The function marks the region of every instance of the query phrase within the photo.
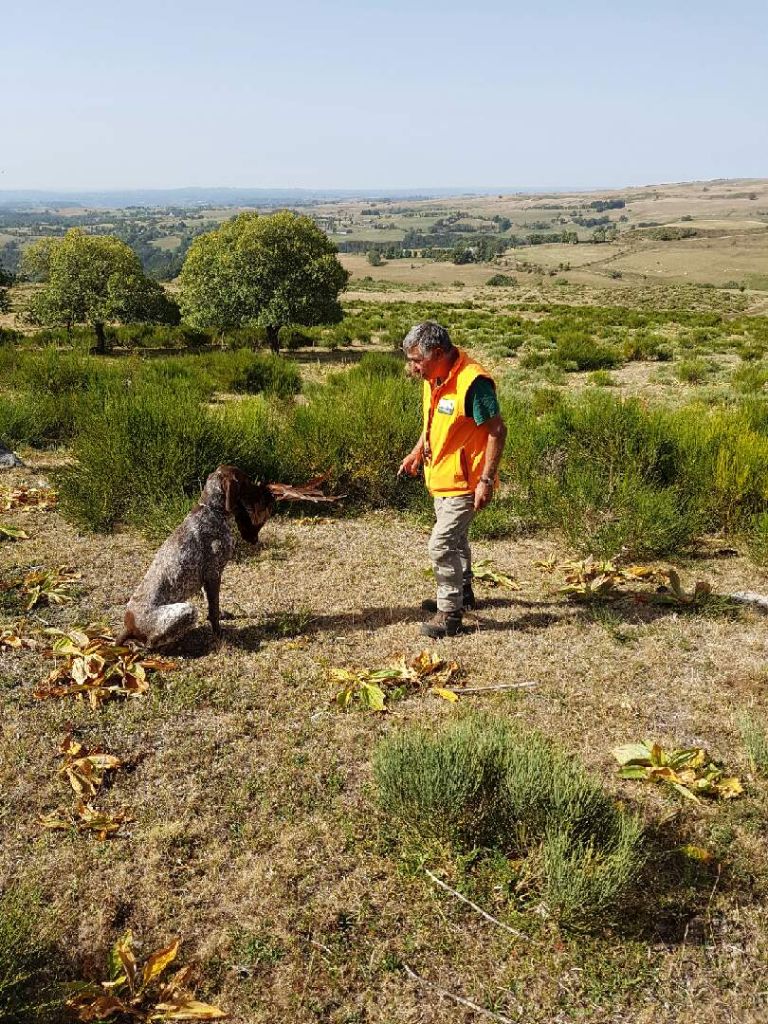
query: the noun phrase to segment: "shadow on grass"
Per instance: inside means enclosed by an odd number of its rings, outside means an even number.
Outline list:
[[[700,851],[684,822],[675,824],[663,823],[650,826],[646,841],[647,859],[631,896],[624,905],[621,919],[614,927],[616,932],[625,937],[669,945],[705,945],[712,942],[718,914],[712,910],[715,898],[718,894],[738,895],[740,901],[753,899],[727,864],[713,856],[709,859],[699,859]]]
[[[465,613],[463,632],[534,632],[561,624],[606,625],[646,625],[671,615],[706,613],[706,606],[688,608],[674,604],[640,603],[625,599],[576,603],[561,599],[535,601],[520,597],[491,597],[482,599],[479,610]],[[265,643],[323,633],[342,634],[358,631],[371,631],[402,623],[418,624],[430,615],[418,605],[383,605],[330,614],[314,614],[310,609],[276,612],[244,627],[231,625],[250,618],[247,614],[222,614],[224,623],[221,644],[254,651]],[[202,621],[179,640],[163,648],[163,653],[193,659],[210,654],[218,644],[207,621]],[[519,616],[501,619],[493,617],[493,612],[516,608],[524,610]]]

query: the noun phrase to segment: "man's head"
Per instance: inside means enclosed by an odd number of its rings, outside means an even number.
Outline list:
[[[446,377],[455,357],[456,350],[446,329],[434,321],[426,321],[411,328],[403,340],[402,346],[406,357],[409,374],[427,380],[432,380]]]

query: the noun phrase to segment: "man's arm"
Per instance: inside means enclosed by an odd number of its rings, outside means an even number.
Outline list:
[[[480,510],[488,504],[493,495],[494,483],[504,448],[507,433],[507,429],[501,415],[497,415],[486,421],[489,433],[486,445],[483,469],[481,478],[475,490],[474,506],[476,510]]]
[[[398,470],[398,476],[404,474],[410,476],[416,476],[424,459],[425,441],[425,433],[422,433],[417,443],[410,453],[403,459]]]

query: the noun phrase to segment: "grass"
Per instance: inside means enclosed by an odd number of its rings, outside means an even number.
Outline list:
[[[40,648],[3,655],[0,667],[0,704],[14,742],[0,758],[8,821],[0,848],[0,874],[44,881],[58,946],[70,951],[66,979],[95,977],[111,944],[129,926],[146,951],[181,933],[183,962],[196,961],[197,992],[243,1021],[354,1019],[363,1003],[374,1020],[459,1019],[448,1002],[404,977],[402,963],[442,987],[514,1020],[518,1001],[534,1024],[547,1024],[564,1011],[587,1020],[632,1018],[650,1008],[661,1019],[718,1023],[762,1014],[761,977],[766,930],[761,905],[768,872],[760,843],[766,784],[756,776],[743,800],[699,812],[657,789],[618,781],[610,749],[638,737],[652,736],[669,746],[699,742],[738,768],[732,721],[742,705],[764,720],[764,665],[758,625],[749,616],[713,618],[617,601],[611,608],[618,625],[637,637],[630,646],[561,595],[534,563],[543,557],[573,555],[553,533],[478,542],[475,551],[521,580],[521,592],[488,590],[469,632],[437,646],[461,663],[472,686],[534,679],[538,685],[513,697],[497,693],[461,697],[457,708],[426,692],[411,692],[386,716],[335,710],[328,666],[379,666],[423,649],[417,633],[419,601],[430,593],[419,569],[426,559],[426,530],[389,512],[326,522],[277,517],[263,530],[264,550],[231,562],[224,575],[221,606],[237,616],[224,622],[225,643],[214,648],[204,624],[172,652],[180,667],[154,683],[148,696],[92,713],[85,705],[32,701],[29,691],[52,670]],[[599,911],[598,929],[572,918],[552,867],[545,873],[543,842],[526,846],[524,856],[430,846],[428,862],[408,852],[382,815],[372,813],[371,756],[382,736],[417,724],[431,737],[473,707],[513,730],[555,738],[596,786],[659,824],[636,898]],[[33,534],[23,546],[0,546],[3,576],[16,565],[69,563],[83,573],[82,591],[73,607],[41,610],[44,622],[60,626],[101,618],[117,626],[127,598],[156,548],[132,531],[90,536],[49,512],[6,517]],[[130,769],[117,775],[107,800],[127,807],[135,820],[125,838],[108,843],[40,831],[38,817],[69,799],[55,749],[71,724],[80,738],[129,759]],[[680,566],[687,590],[695,578],[710,579],[718,592],[762,588],[762,574],[745,557],[705,558]],[[430,883],[422,863],[496,917],[531,937],[523,944]],[[710,849],[719,859],[706,865],[669,851],[688,842]],[[32,481],[42,472],[47,454],[39,453]]]
[[[763,724],[755,716],[748,713],[743,713],[738,722],[742,740],[753,770],[758,772],[762,775],[768,776],[768,732]]]
[[[60,979],[61,955],[54,949],[50,940],[50,922],[45,923],[40,899],[32,893],[10,888],[0,895],[0,1023],[5,1024],[39,1024],[61,1018],[63,999],[63,987]]]
[[[383,811],[424,840],[441,839],[459,854],[479,849],[495,850],[514,859],[526,855],[541,859],[543,878],[542,888],[552,913],[565,924],[593,923],[618,905],[643,865],[642,828],[635,818],[619,810],[597,782],[576,761],[535,733],[514,728],[489,716],[467,716],[436,733],[413,729],[389,736],[378,749],[374,763],[378,802]]]
[[[154,683],[149,696],[92,713],[84,705],[34,701],[30,690],[52,670],[40,647],[0,656],[0,703],[10,743],[0,756],[5,809],[0,875],[10,885],[41,885],[56,927],[50,941],[24,902],[32,948],[69,951],[66,979],[94,977],[116,937],[129,926],[147,951],[181,933],[183,958],[197,962],[198,991],[242,1022],[463,1020],[467,1011],[404,976],[402,965],[493,1013],[538,1024],[559,1020],[644,1020],[695,1024],[764,1019],[767,865],[762,839],[768,793],[760,770],[751,773],[744,798],[700,811],[655,788],[618,780],[610,748],[647,735],[667,746],[703,745],[743,775],[748,770],[737,724],[745,708],[760,732],[766,720],[763,628],[750,612],[728,617],[619,600],[590,609],[566,600],[536,562],[631,541],[640,552],[666,551],[687,586],[707,578],[719,595],[742,589],[765,590],[765,573],[748,554],[768,556],[764,468],[768,417],[758,374],[731,384],[736,355],[759,371],[768,343],[760,296],[664,285],[645,285],[622,263],[623,277],[586,291],[558,288],[520,270],[516,287],[484,288],[491,268],[440,266],[441,290],[416,290],[437,277],[434,262],[395,261],[407,288],[394,281],[380,301],[348,302],[348,332],[327,334],[346,359],[360,355],[359,342],[395,348],[411,323],[433,315],[496,372],[511,427],[502,498],[477,518],[475,551],[521,580],[521,591],[487,590],[469,631],[438,646],[478,687],[532,679],[537,686],[514,694],[465,695],[453,706],[426,692],[410,692],[386,717],[334,709],[329,666],[377,666],[422,649],[417,630],[426,540],[424,525],[391,509],[423,502],[421,487],[387,492],[390,453],[368,438],[367,475],[359,476],[364,415],[344,416],[347,398],[357,410],[378,386],[369,370],[329,382],[327,353],[301,352],[303,401],[331,411],[332,430],[308,417],[300,454],[293,446],[294,402],[254,396],[222,401],[242,352],[190,354],[98,360],[131,370],[131,388],[104,381],[81,392],[100,399],[71,418],[56,393],[11,382],[19,352],[0,349],[0,414],[43,447],[25,453],[33,483],[62,459],[46,447],[77,436],[87,420],[91,446],[115,440],[99,409],[130,392],[169,437],[168,450],[188,479],[168,501],[151,481],[176,486],[138,424],[152,473],[138,473],[134,498],[122,454],[115,465],[132,524],[163,533],[194,497],[195,474],[182,459],[228,455],[303,472],[333,441],[354,494],[354,516],[314,521],[278,516],[264,530],[264,549],[231,562],[224,575],[225,643],[214,650],[205,624],[178,646],[179,669]],[[383,736],[418,726],[431,738],[474,707],[513,731],[557,739],[558,749],[577,752],[585,774],[611,801],[638,807],[649,826],[642,877],[611,907],[599,903],[621,880],[622,846],[601,844],[598,867],[590,845],[552,828],[512,857],[497,850],[455,852],[437,841],[413,854],[371,805],[371,753]],[[74,607],[41,609],[30,630],[104,618],[114,627],[155,546],[130,528],[93,535],[49,512],[3,517],[31,534],[28,542],[0,545],[3,577],[23,566],[71,564],[84,574]],[[40,831],[37,818],[68,799],[55,749],[72,724],[80,737],[130,759],[108,798],[127,806],[135,820],[125,838],[109,843]],[[614,386],[596,398],[585,378],[553,365],[549,354],[569,331],[619,352]],[[653,378],[661,349],[678,358],[717,358],[718,386]],[[518,941],[430,883],[422,863],[530,939]],[[532,246],[526,257],[556,269],[559,261],[591,264],[607,246]],[[655,218],[660,205],[686,213],[671,189],[663,205],[641,195],[631,201],[633,220]],[[397,435],[384,407],[374,413],[382,437],[398,445],[419,421],[416,415]],[[392,380],[391,402],[401,415],[398,361],[383,359],[381,376]],[[538,351],[550,381],[519,367],[520,352]],[[162,392],[178,395],[190,427],[163,409]],[[584,903],[602,923],[585,932],[578,912]],[[722,204],[715,184],[700,203],[703,213]],[[689,843],[713,855],[704,863],[684,853]],[[501,214],[518,200],[493,198]],[[13,487],[24,475],[12,470],[3,480]],[[381,507],[364,511],[378,488]],[[110,481],[105,458],[96,477]],[[6,607],[3,627],[18,618]]]

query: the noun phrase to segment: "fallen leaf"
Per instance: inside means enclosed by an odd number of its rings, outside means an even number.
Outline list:
[[[177,956],[180,944],[180,938],[177,937],[167,946],[150,955],[145,962],[143,972],[143,987],[145,987],[156,978],[162,974]]]
[[[455,691],[440,687],[430,687],[429,692],[434,694],[449,702],[457,702],[459,698],[458,694]]]
[[[220,1008],[191,999],[178,1002],[157,1004],[154,1008],[155,1012],[150,1015],[149,1020],[212,1020],[225,1018],[227,1015]]]
[[[9,540],[13,541],[29,539],[29,535],[21,528],[5,524],[0,524],[0,541]]]

